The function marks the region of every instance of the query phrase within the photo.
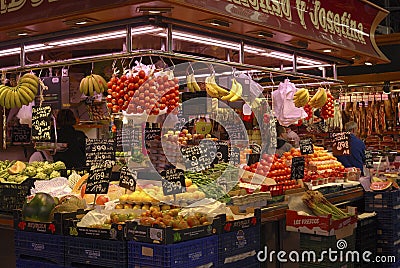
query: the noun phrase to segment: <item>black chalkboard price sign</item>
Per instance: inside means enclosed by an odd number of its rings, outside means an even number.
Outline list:
[[[132,126],[124,126],[121,128],[117,128],[116,133],[116,150],[120,152],[124,151],[127,152],[132,150],[133,144],[135,139],[134,130]]]
[[[31,139],[31,128],[30,128],[26,125],[20,125],[12,127],[12,143],[15,144],[23,144],[30,143]]]
[[[333,138],[332,151],[333,155],[337,156],[344,155],[350,155],[350,133],[348,132],[341,132],[339,133],[331,133],[331,137]]]
[[[163,170],[161,173],[162,179],[163,177],[162,186],[164,195],[172,195],[186,192],[186,189],[184,171],[181,169],[170,169],[166,170]]]
[[[253,143],[249,145],[249,147],[252,151],[252,153],[256,154],[260,154],[262,149],[260,145],[256,143]]]
[[[161,129],[159,128],[146,128],[145,131],[145,141],[158,140],[160,140],[161,133]]]
[[[311,154],[315,153],[314,152],[312,141],[310,138],[308,139],[306,139],[300,140],[300,151],[302,155]]]
[[[135,191],[136,187],[137,171],[130,171],[128,167],[125,166],[121,168],[120,173],[119,186],[123,188],[127,189],[131,191]]]
[[[92,166],[101,163],[103,163],[108,160],[113,161],[115,161],[115,140],[113,139],[86,139],[86,166]]]
[[[229,147],[228,157],[229,161],[229,164],[234,165],[240,164],[240,149],[236,147]]]
[[[203,142],[207,140],[203,140],[200,145],[190,146],[181,146],[180,150],[182,154],[186,169],[190,171],[199,172],[206,169],[210,168],[214,161],[217,152],[215,147],[216,146]]]
[[[365,164],[366,168],[373,168],[373,156],[371,151],[367,150],[365,150]]]
[[[49,106],[34,106],[36,107],[32,107],[32,140],[39,141],[50,141],[51,139],[51,107]]]
[[[217,141],[215,142],[216,150],[215,156],[214,156],[214,152],[211,152],[210,155],[212,157],[215,157],[213,163],[214,164],[220,163],[223,162],[227,163],[229,161],[228,150],[228,143],[223,141]]]
[[[89,171],[89,175],[86,186],[85,193],[88,194],[105,194],[108,192],[109,184],[112,172],[112,168],[101,167],[97,167],[99,168],[92,169]]]
[[[295,180],[304,178],[304,175],[305,161],[304,157],[294,157],[293,159],[292,157],[291,175],[291,179],[293,179]]]

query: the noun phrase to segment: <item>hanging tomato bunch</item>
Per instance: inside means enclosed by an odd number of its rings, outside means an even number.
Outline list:
[[[327,101],[321,109],[321,115],[323,119],[333,118],[334,116],[334,98],[329,91],[328,93],[327,91]]]
[[[126,110],[135,93],[139,88],[148,78],[147,74],[144,70],[140,70],[134,73],[121,75],[121,77],[114,75],[107,84],[108,89],[107,101],[107,106],[113,113],[117,113],[121,111]]]
[[[159,72],[149,79],[142,84],[134,94],[128,107],[127,113],[140,114],[144,112],[150,115],[157,115],[163,112],[169,113],[173,111],[179,104],[179,80],[175,78],[168,72]]]
[[[306,116],[305,120],[309,120],[313,117],[313,113],[312,108],[309,104],[307,104],[304,106],[304,110],[307,114],[307,118]]]

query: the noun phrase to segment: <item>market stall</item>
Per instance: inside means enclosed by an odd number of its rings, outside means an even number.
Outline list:
[[[359,118],[360,129],[385,132],[394,128],[393,123],[369,129],[370,119],[361,120],[368,109],[347,98],[350,93],[341,91],[341,81],[337,79],[337,65],[386,62],[387,58],[376,47],[373,34],[377,25],[387,12],[364,1],[354,1],[353,6],[286,1],[268,3],[245,1],[180,1],[128,2],[84,1],[85,9],[73,2],[48,1],[14,6],[9,2],[2,15],[8,22],[0,27],[14,27],[16,36],[31,25],[36,27],[29,38],[19,39],[0,34],[0,45],[6,52],[0,59],[4,79],[12,82],[0,87],[0,103],[3,113],[3,146],[0,176],[0,203],[4,225],[15,231],[16,266],[25,267],[47,263],[59,267],[75,267],[85,265],[112,267],[180,267],[210,265],[217,267],[283,267],[275,260],[260,263],[257,253],[266,245],[276,250],[285,250],[311,237],[298,233],[311,226],[297,226],[296,221],[322,219],[332,224],[319,233],[311,227],[311,233],[326,236],[326,245],[352,235],[357,219],[354,211],[338,209],[348,205],[357,205],[360,213],[364,211],[364,191],[359,180],[361,171],[343,166],[335,156],[349,153],[348,134],[342,130],[343,117]],[[86,133],[84,166],[68,168],[70,163],[27,162],[22,152],[34,149],[62,153],[68,151],[68,145],[58,141],[56,118],[58,110],[70,108],[78,119],[74,127]],[[276,155],[277,141],[276,124],[284,126],[296,125],[301,135],[300,146]],[[379,173],[381,163],[372,172],[383,177],[372,184],[379,190],[397,189],[395,178]],[[302,201],[307,195],[302,209],[293,209],[290,200]],[[36,22],[39,7],[46,10],[48,16]],[[28,15],[26,22],[14,22],[16,13]],[[322,51],[326,46],[335,51],[329,55]],[[341,237],[336,234],[346,228],[348,233]],[[6,153],[18,150],[16,158]],[[324,137],[322,144],[317,141],[318,135]],[[380,247],[389,254],[390,246]],[[313,192],[323,204],[315,202]],[[362,17],[356,10],[363,8]],[[380,103],[375,95],[372,102]],[[19,114],[18,121],[11,115]],[[328,143],[328,132],[333,142]],[[322,118],[314,116],[317,110]]]

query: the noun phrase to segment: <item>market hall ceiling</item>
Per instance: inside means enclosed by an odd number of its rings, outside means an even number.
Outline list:
[[[163,22],[179,27],[188,27],[194,31],[199,30],[208,32],[217,31],[222,35],[243,36],[267,47],[274,47],[286,51],[297,51],[302,54],[324,58],[339,65],[360,65],[367,61],[375,63],[384,63],[389,61],[380,51],[376,45],[373,37],[375,29],[387,14],[386,10],[362,0],[341,1],[305,1],[283,0],[277,1],[199,0],[156,1],[90,0],[71,1],[49,0],[1,0],[0,46],[6,45],[10,46],[28,42],[36,38],[54,38],[61,35],[78,33],[87,29],[99,29],[116,26],[149,15],[158,8]],[[114,51],[121,48],[123,44],[112,42],[107,46],[92,44],[88,46],[81,46],[75,50],[88,49],[103,49]],[[323,14],[332,19],[336,18],[345,24],[342,28],[333,26],[325,21]],[[194,47],[199,49],[200,45],[181,44],[180,50],[190,52]],[[253,56],[252,64],[265,66],[265,59]],[[143,38],[144,46],[152,46],[153,38]],[[268,65],[279,66],[280,60],[268,59]],[[81,19],[87,19],[86,23],[78,24]],[[364,17],[369,17],[369,21],[363,24]],[[0,65],[7,64],[0,57]]]

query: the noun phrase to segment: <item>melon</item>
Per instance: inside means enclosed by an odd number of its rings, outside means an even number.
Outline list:
[[[20,161],[16,161],[12,166],[8,168],[8,173],[12,175],[15,175],[20,173],[26,168],[26,164],[24,162]]]
[[[383,181],[379,182],[372,182],[370,186],[370,189],[373,191],[383,191],[391,188],[392,184],[392,182],[390,181]]]

